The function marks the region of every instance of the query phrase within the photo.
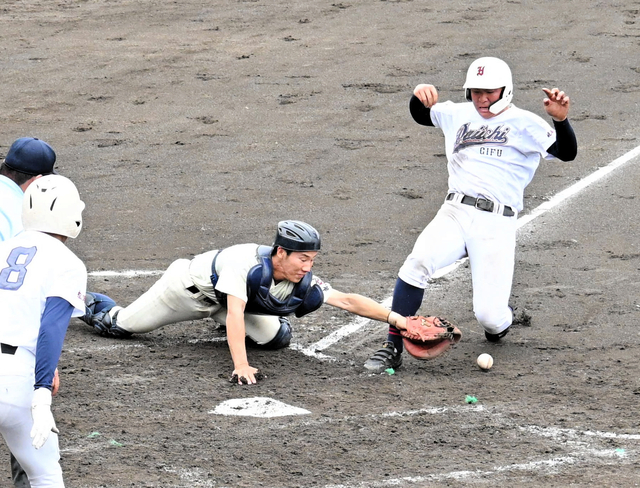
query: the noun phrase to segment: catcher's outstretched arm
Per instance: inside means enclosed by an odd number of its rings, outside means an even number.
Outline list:
[[[226,321],[227,339],[234,367],[232,375],[237,376],[238,384],[243,384],[243,378],[248,385],[257,383],[256,374],[259,369],[250,366],[247,356],[245,341],[245,332],[244,311],[246,303],[239,298],[232,295],[228,295],[227,300],[227,314]]]
[[[332,289],[326,303],[330,305],[347,311],[354,314],[375,320],[388,323],[400,329],[406,328],[406,318],[396,313],[391,311],[377,302],[369,298],[362,295],[351,293],[345,293]]]

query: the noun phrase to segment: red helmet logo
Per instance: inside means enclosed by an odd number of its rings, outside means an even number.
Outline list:
[[[477,76],[482,76],[484,73],[485,66],[478,66],[477,72]]]

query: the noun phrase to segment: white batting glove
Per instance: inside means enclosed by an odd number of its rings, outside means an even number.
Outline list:
[[[34,393],[31,410],[33,421],[33,427],[30,434],[32,441],[32,445],[37,449],[41,448],[46,442],[51,432],[59,433],[57,428],[51,411],[52,393],[48,388],[37,388]]]

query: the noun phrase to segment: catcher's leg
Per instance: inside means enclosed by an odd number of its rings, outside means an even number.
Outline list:
[[[116,302],[108,296],[94,292],[87,292],[85,298],[86,311],[84,316],[80,317],[84,322],[91,325],[91,318],[97,314],[104,311],[108,311],[116,305]]]
[[[87,292],[85,299],[86,311],[84,316],[80,317],[84,322],[93,327],[98,331],[100,335],[107,337],[114,337],[121,338],[130,336],[131,333],[117,326],[116,319],[117,314],[122,307],[117,306],[115,301],[105,295],[93,292]]]
[[[290,344],[292,336],[292,332],[290,323],[288,317],[277,317],[280,326],[275,336],[267,342],[261,344],[254,341],[250,335],[247,335],[247,340],[254,343],[254,345],[260,348],[270,350],[275,350],[288,347]]]
[[[254,346],[266,349],[278,349],[288,347],[290,343],[292,335],[292,331],[289,319],[285,317],[245,314],[245,331],[247,342]],[[226,326],[226,316],[227,310],[224,307],[213,315],[213,319]]]
[[[201,296],[188,290],[194,285],[189,273],[189,259],[180,259],[173,262],[159,280],[146,292],[127,307],[114,307],[108,312],[102,315],[99,325],[103,326],[101,333],[120,337],[124,334],[145,333],[159,328],[165,325],[190,320],[195,320],[211,316],[220,306],[203,300]]]

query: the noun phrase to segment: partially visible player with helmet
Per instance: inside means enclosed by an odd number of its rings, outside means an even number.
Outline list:
[[[523,209],[523,191],[532,179],[541,159],[573,160],[578,152],[576,138],[568,119],[570,99],[562,90],[544,88],[543,107],[553,122],[553,128],[541,117],[512,105],[513,83],[510,67],[503,61],[492,56],[476,59],[469,67],[463,89],[468,103],[438,102],[438,90],[431,84],[417,84],[410,101],[410,114],[419,125],[441,128],[444,134],[449,177],[447,194],[441,209],[419,236],[411,253],[400,268],[393,295],[392,310],[404,316],[415,316],[420,307],[430,278],[438,270],[468,255],[473,280],[473,310],[489,342],[498,342],[506,335],[513,320],[513,312],[509,306],[514,267],[517,214]],[[385,343],[365,363],[365,369],[376,372],[402,365],[403,342],[399,331],[391,324]]]
[[[57,431],[51,409],[52,383],[70,318],[84,314],[87,273],[84,264],[64,243],[70,238],[76,238],[81,230],[84,205],[74,184],[68,179],[59,175],[47,175],[33,181],[26,190],[23,198],[22,219],[24,231],[0,244],[0,384],[0,431],[8,446],[26,472],[32,487],[63,487]]]
[[[321,239],[317,230],[306,222],[286,220],[279,223],[273,245],[241,244],[200,254],[191,259],[179,259],[173,262],[162,276],[149,290],[127,307],[117,306],[107,295],[87,294],[87,313],[83,320],[105,336],[122,337],[151,331],[168,324],[211,317],[225,326],[234,369],[232,375],[241,384],[254,384],[260,376],[257,369],[249,365],[245,344],[246,339],[261,348],[274,349],[288,347],[292,334],[288,316],[294,314],[299,317],[315,311],[325,303],[371,319],[392,323],[397,327],[405,328],[405,318],[393,313],[372,299],[356,294],[342,293],[330,287],[311,272],[316,257],[321,248]]]
[[[7,240],[22,231],[22,208],[24,192],[32,182],[42,176],[55,173],[56,154],[52,147],[46,142],[34,137],[20,137],[13,142],[0,166],[0,241]],[[11,455],[11,464],[12,480],[15,488],[31,488],[26,474],[12,454]],[[56,369],[53,392],[55,396],[59,383],[59,378]]]

